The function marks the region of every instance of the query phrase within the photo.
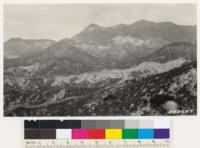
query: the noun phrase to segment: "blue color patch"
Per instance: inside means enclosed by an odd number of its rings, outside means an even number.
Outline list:
[[[154,139],[154,129],[138,129],[138,139]]]

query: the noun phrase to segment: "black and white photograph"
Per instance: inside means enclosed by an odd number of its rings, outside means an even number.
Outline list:
[[[4,66],[3,70],[4,78],[4,116],[16,117],[21,116],[116,116],[189,116],[197,115],[197,19],[196,4],[186,3],[151,3],[110,4],[4,4]]]

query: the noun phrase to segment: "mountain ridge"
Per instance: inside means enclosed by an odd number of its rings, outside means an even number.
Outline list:
[[[12,38],[4,42],[4,58],[14,58],[23,56],[36,53],[44,50],[49,47],[55,43],[56,43],[56,41],[48,39],[23,39],[18,37],[16,38]]]

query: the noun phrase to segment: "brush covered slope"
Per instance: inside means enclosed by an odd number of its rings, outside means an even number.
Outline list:
[[[26,40],[18,38],[5,42],[5,51],[14,56],[4,56],[4,116],[78,116],[99,116],[103,115],[107,116],[116,115],[139,115],[143,116],[148,115],[195,115],[197,112],[197,70],[196,66],[197,60],[196,33],[196,26],[185,26],[177,25],[171,22],[166,22],[158,23],[142,20],[135,23],[128,25],[121,24],[116,26],[104,27],[94,24],[90,25],[72,38],[64,39],[57,42],[49,40]]]
[[[60,85],[51,86],[52,82],[50,81],[45,83],[44,80],[33,81],[37,84],[37,88],[33,89],[35,86],[27,85],[32,88],[32,89],[25,87],[23,93],[20,94],[21,90],[17,93],[12,95],[17,99],[15,100],[21,101],[20,105],[13,105],[6,109],[5,113],[9,116],[42,116],[46,115],[51,116],[55,116],[59,115],[62,116],[77,115],[81,116],[88,115],[102,115],[106,116],[113,115],[168,115],[174,110],[171,106],[170,102],[175,104],[176,110],[185,111],[191,111],[185,114],[196,114],[197,94],[196,89],[197,85],[196,80],[197,75],[196,66],[196,62],[185,63],[181,66],[168,71],[143,77],[137,76],[139,77],[124,81],[124,83],[120,83],[121,78],[113,79],[109,79],[91,84],[89,82],[73,83],[64,83]],[[180,112],[176,112],[171,115],[177,115],[181,114]],[[34,84],[30,82],[30,84]]]

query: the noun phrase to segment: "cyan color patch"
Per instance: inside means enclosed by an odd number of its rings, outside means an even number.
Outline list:
[[[154,129],[138,129],[138,139],[154,139]]]

